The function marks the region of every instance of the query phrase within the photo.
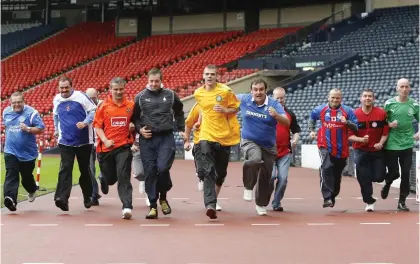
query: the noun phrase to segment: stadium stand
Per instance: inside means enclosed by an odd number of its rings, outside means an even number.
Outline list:
[[[10,24],[2,24],[1,27],[1,35],[6,35],[6,34],[22,30],[40,26],[42,24],[39,22],[36,22],[32,23],[28,23]]]
[[[23,26],[18,26],[21,24],[14,24],[2,25],[2,33],[1,54],[2,59],[7,57],[18,51],[23,49],[35,43],[56,33],[65,28],[64,24],[56,23],[54,25],[40,26],[34,23],[35,24],[23,24]],[[5,32],[3,30],[4,28]]]
[[[17,90],[22,91],[41,83],[49,78],[58,76],[58,75],[82,65],[84,63],[97,59],[106,54],[124,46],[134,41],[134,37],[123,37],[119,38],[115,36],[115,26],[114,22],[99,23],[100,22],[86,22],[72,27],[65,30],[59,34],[40,43],[2,62],[2,99],[7,98],[12,92]]]

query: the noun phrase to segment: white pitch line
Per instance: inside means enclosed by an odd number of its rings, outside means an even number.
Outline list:
[[[307,223],[308,226],[329,226],[334,225],[334,223]]]
[[[113,226],[113,224],[86,224],[83,226],[90,227],[106,227]]]
[[[195,224],[195,226],[224,226],[224,224]]]
[[[253,226],[278,226],[281,224],[277,223],[272,223],[262,224],[264,223],[260,224],[256,223],[258,224],[250,224]]]
[[[51,224],[48,223],[44,224],[29,224],[29,226],[38,227],[47,227],[58,226],[58,224]]]
[[[147,227],[167,227],[171,225],[169,224],[140,224],[140,226]]]
[[[359,224],[363,225],[389,225],[392,223],[386,222],[366,222],[362,223]]]

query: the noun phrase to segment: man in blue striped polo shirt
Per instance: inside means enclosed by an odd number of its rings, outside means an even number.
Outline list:
[[[270,183],[271,174],[277,153],[276,144],[276,129],[277,123],[288,125],[290,122],[283,108],[279,102],[267,96],[267,91],[268,85],[264,80],[260,79],[251,82],[251,94],[242,94],[236,95],[241,102],[240,107],[242,118],[241,148],[245,156],[245,160],[243,168],[244,198],[247,201],[252,201],[253,193],[253,188],[256,186],[255,196],[257,215],[266,215],[266,207],[269,203],[273,187]]]
[[[55,136],[58,136],[58,145],[60,150],[61,158],[60,169],[58,177],[58,181],[54,198],[56,206],[65,212],[69,210],[68,200],[72,189],[72,174],[75,156],[79,165],[80,175],[79,182],[83,195],[83,201],[85,208],[90,208],[92,204],[92,194],[93,190],[89,167],[90,165],[90,156],[93,143],[92,122],[95,114],[96,106],[88,96],[84,93],[73,89],[71,79],[67,77],[61,77],[59,80],[59,89],[60,93],[56,95],[53,101],[53,112],[55,131]]]
[[[35,167],[35,163],[38,152],[36,141],[36,134],[43,133],[45,126],[38,112],[33,108],[25,104],[23,94],[19,92],[16,92],[11,95],[11,106],[8,106],[3,112],[3,122],[5,126],[6,136],[4,154],[6,173],[4,185],[4,205],[11,211],[16,211],[19,182],[19,174],[20,172],[22,186],[28,192],[29,202],[35,201],[35,192],[38,189],[33,176],[33,171]]]

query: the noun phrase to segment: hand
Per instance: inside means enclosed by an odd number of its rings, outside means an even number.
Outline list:
[[[188,140],[187,139],[185,132],[179,132],[179,135],[182,136],[182,137],[184,141],[184,142]]]
[[[396,120],[392,121],[394,122],[389,123],[389,127],[392,128],[396,128],[398,125],[398,121]]]
[[[268,111],[270,115],[270,116],[275,117],[277,114],[276,110],[272,107],[269,107]]]
[[[310,137],[313,139],[317,138],[316,137],[316,133],[317,132],[314,131],[310,132]]]
[[[151,130],[146,129],[147,126],[145,126],[141,128],[140,131],[139,131],[142,136],[147,139],[152,137],[152,135]]]
[[[184,146],[184,150],[189,151],[191,150],[191,145],[189,141],[185,141]]]
[[[104,141],[104,144],[106,148],[109,148],[113,146],[114,145],[114,141],[112,140],[107,139],[107,140]]]
[[[220,113],[224,113],[226,112],[225,108],[218,104],[214,106],[213,110]]]
[[[379,143],[376,143],[374,146],[375,149],[380,150],[383,148],[383,144]]]
[[[129,132],[131,133],[135,132],[135,127],[134,123],[130,122],[129,127]]]
[[[26,124],[22,123],[20,123],[20,129],[23,131],[28,132],[28,126]]]
[[[133,144],[131,148],[132,153],[133,152],[137,152],[139,150],[138,146],[137,146]]]
[[[369,135],[365,135],[362,139],[361,137],[361,143],[366,144],[368,143],[369,139]]]
[[[419,139],[419,132],[418,132],[413,136],[414,140],[418,141]]]
[[[292,140],[291,143],[291,147],[294,148],[296,147],[297,143],[295,140]]]
[[[83,122],[79,122],[76,124],[77,128],[81,129],[85,128],[88,124]]]
[[[341,115],[340,120],[342,123],[346,123],[347,121],[345,116],[342,116]]]
[[[57,138],[58,138],[59,134],[59,132],[57,131],[54,132],[54,137]]]
[[[200,122],[196,122],[193,126],[193,129],[196,130],[200,128],[201,124]]]

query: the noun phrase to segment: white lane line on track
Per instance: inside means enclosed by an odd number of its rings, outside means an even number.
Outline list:
[[[389,225],[392,223],[386,222],[366,222],[362,223],[359,224],[363,225]]]
[[[79,197],[71,197],[68,199],[79,199]]]
[[[135,262],[113,262],[111,263],[105,263],[108,264],[147,264],[145,263],[141,262],[143,263]]]
[[[224,224],[195,224],[195,226],[224,226]]]
[[[281,224],[279,223],[258,223],[254,224],[251,224],[251,226],[278,226]]]
[[[169,224],[140,224],[140,226],[145,227],[167,227],[171,225]]]
[[[90,227],[106,227],[113,226],[113,224],[86,224],[83,226]]]
[[[191,198],[171,198],[174,200],[188,200]]]
[[[47,262],[25,262],[21,264],[63,264],[65,263],[60,263],[62,262],[58,263],[54,262],[55,263]]]
[[[224,197],[219,198],[218,196],[217,200],[226,200],[230,198]]]
[[[43,224],[41,223],[39,224],[29,224],[29,226],[38,227],[49,227],[58,226],[58,224],[47,223]]]
[[[334,225],[334,223],[307,223],[308,226],[329,226]]]
[[[106,200],[113,200],[117,198],[113,197],[102,197],[99,199]]]
[[[395,264],[393,263],[385,262],[387,263],[383,262],[358,262],[356,263],[349,263],[352,264]]]
[[[289,200],[302,200],[305,198],[301,198],[295,197],[297,198],[284,198],[282,199]]]
[[[137,197],[133,199],[137,200],[145,200],[147,198],[143,198],[142,198]]]
[[[407,197],[406,200],[414,200],[417,198],[413,197]],[[400,198],[397,197],[393,199],[397,200]]]

